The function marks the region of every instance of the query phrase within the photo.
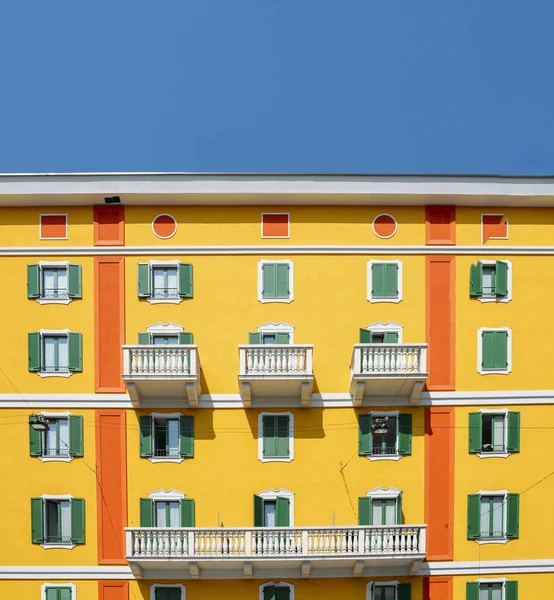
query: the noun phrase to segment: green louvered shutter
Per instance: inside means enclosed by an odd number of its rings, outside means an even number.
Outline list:
[[[264,499],[254,494],[253,499],[254,527],[264,527]]]
[[[266,585],[263,589],[263,600],[276,600],[276,587],[273,585]]]
[[[57,587],[47,587],[45,591],[45,600],[59,600],[59,596],[58,593],[61,589]]]
[[[482,449],[482,416],[480,412],[476,412],[472,413],[469,413],[468,439],[469,453],[479,453]]]
[[[38,264],[31,265],[27,265],[27,281],[28,299],[36,298],[40,297],[40,268]]]
[[[69,415],[69,452],[71,456],[83,457],[83,417],[76,415]]]
[[[518,412],[508,411],[508,433],[507,437],[508,439],[507,448],[509,452],[520,452],[520,413]]]
[[[507,368],[508,364],[508,333],[505,331],[496,331],[494,339],[494,368],[501,369]]]
[[[276,432],[276,456],[281,457],[288,457],[290,453],[289,450],[289,416],[278,416],[276,419],[277,423]]]
[[[34,430],[29,424],[29,436],[30,452],[30,456],[42,456],[42,432]],[[37,421],[37,417],[30,417],[30,420]]]
[[[70,371],[75,372],[82,372],[82,333],[74,333],[72,332],[68,334],[68,351],[69,361],[68,366]]]
[[[290,524],[290,502],[288,498],[278,497],[276,499],[275,522],[276,527],[288,527]]]
[[[480,508],[481,502],[479,494],[468,495],[468,503],[467,526],[467,535],[468,539],[478,539],[480,536]]]
[[[397,587],[397,600],[411,600],[411,584],[407,583],[399,583]]]
[[[382,263],[377,263],[371,265],[372,277],[372,297],[385,297],[385,273],[384,269],[385,265]]]
[[[263,453],[263,457],[271,457],[275,456],[276,442],[276,438],[277,434],[276,430],[277,420],[275,416],[271,415],[264,415],[262,418]]]
[[[190,416],[182,415],[180,417],[180,438],[179,442],[180,454],[183,457],[194,457],[194,417]]]
[[[358,498],[358,525],[363,526],[367,526],[372,525],[372,498],[367,496]]]
[[[138,335],[138,344],[141,345],[148,345],[152,343],[152,338],[151,333],[147,332],[140,332]]]
[[[179,335],[179,344],[187,345],[191,345],[194,344],[194,337],[192,332],[180,332]]]
[[[397,498],[396,505],[396,519],[397,519],[396,523],[397,525],[401,525],[403,521],[402,514],[402,491],[401,491]]]
[[[504,261],[496,261],[496,295],[499,296],[504,297],[508,295],[508,263]]]
[[[276,586],[276,600],[290,600],[291,595],[290,592],[290,588],[287,586]]]
[[[289,344],[290,336],[290,334],[286,332],[279,332],[277,333],[276,334],[276,344]]]
[[[43,524],[43,502],[42,498],[31,498],[31,521],[32,543],[35,544],[39,544],[44,541]]]
[[[505,584],[505,600],[518,600],[518,581],[506,581]]]
[[[399,336],[397,332],[385,332],[384,335],[384,340],[383,338],[384,343],[389,344],[398,343],[398,340]]]
[[[82,298],[82,272],[81,265],[75,264],[69,264],[68,267],[68,296],[71,298]]]
[[[277,265],[274,263],[264,263],[262,266],[262,294],[263,298],[275,298],[277,289],[276,288],[276,269]]]
[[[148,457],[152,456],[152,417],[149,415],[145,416],[139,416],[140,428],[140,457]]]
[[[384,264],[385,284],[385,297],[398,297],[398,264]]]
[[[147,263],[139,263],[137,273],[138,271],[138,297],[149,297],[151,293],[150,288],[150,265]]]
[[[507,496],[507,538],[512,539],[519,538],[519,494],[508,493]]]
[[[78,544],[85,544],[85,500],[81,498],[73,498],[71,501],[71,538],[73,543]]]
[[[398,416],[398,454],[403,455],[411,455],[412,451],[412,415],[408,413],[400,413]]]
[[[276,266],[276,298],[288,298],[290,291],[289,276],[289,272],[290,268],[288,264],[282,264],[278,263]]]
[[[40,371],[41,367],[41,343],[40,332],[28,333],[28,357],[29,371],[34,372]]]
[[[366,329],[364,329],[360,328],[359,333],[359,343],[372,343],[372,332]]]
[[[492,331],[483,331],[482,334],[482,360],[481,365],[483,369],[491,369],[495,368],[495,356],[494,352],[495,344],[495,336],[496,332]]]
[[[152,499],[148,498],[140,498],[140,527],[153,527],[154,504]]]
[[[470,296],[478,297],[482,295],[482,277],[483,271],[481,262],[477,262],[476,265],[470,265]]]
[[[194,499],[187,498],[180,500],[180,527],[195,527],[195,504]]]
[[[60,587],[59,590],[59,600],[72,600],[72,589],[68,587]]]
[[[479,583],[477,582],[470,582],[466,583],[466,600],[479,600]]]
[[[359,426],[359,455],[370,455],[372,450],[372,442],[371,419],[371,414],[361,414],[358,416]]]
[[[262,334],[259,332],[250,332],[249,335],[249,344],[262,344]]]
[[[187,264],[179,263],[179,279],[178,283],[179,287],[179,296],[184,297],[193,298],[193,268],[192,264]]]

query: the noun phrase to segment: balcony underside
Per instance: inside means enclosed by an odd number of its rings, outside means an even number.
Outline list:
[[[373,373],[371,374],[356,374],[352,376],[350,391],[355,406],[361,406],[364,400],[380,399],[385,401],[389,399],[407,400],[412,404],[418,404],[420,395],[427,378],[427,373],[404,373],[396,375],[391,373],[377,374]]]
[[[201,389],[198,376],[184,375],[156,375],[154,379],[152,376],[131,375],[123,375],[123,380],[126,384],[131,401],[135,407],[148,406],[163,406],[167,402],[179,405],[197,407]]]
[[[311,394],[313,390],[313,375],[302,374],[294,375],[293,374],[280,376],[270,375],[243,375],[239,376],[239,390],[245,407],[249,407],[254,403],[261,405],[269,400],[274,400],[283,399],[300,401],[301,406],[308,406]]]

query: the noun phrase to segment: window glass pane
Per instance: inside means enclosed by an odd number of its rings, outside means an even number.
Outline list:
[[[396,443],[397,441],[397,428],[396,424],[397,420],[396,417],[389,417],[385,424],[389,431],[385,434],[376,433],[373,429],[373,446],[372,453],[377,455],[382,454],[388,454],[393,455],[397,453]],[[373,422],[375,425],[376,419],[380,419],[383,417],[373,417]]]
[[[157,501],[159,502],[155,502],[155,507],[156,527],[166,527],[166,507],[167,503],[162,501]]]
[[[58,435],[58,421],[51,421],[48,429],[45,433],[45,438],[46,442],[45,447],[45,456],[55,456],[56,452]]]
[[[395,594],[396,590],[395,586],[390,586],[375,586],[375,600],[395,600]]]
[[[153,338],[153,342],[156,346],[157,345],[178,344],[178,336],[168,335],[154,335]]]
[[[490,497],[481,497],[481,510],[480,525],[481,537],[490,537]]]
[[[396,501],[393,499],[386,499],[385,502],[385,525],[392,525],[396,524]]]
[[[67,543],[71,542],[71,510],[70,503],[67,499],[59,502],[60,506],[61,518],[61,532],[62,542]]]
[[[178,420],[174,419],[167,421],[168,441],[168,456],[179,456],[179,434],[180,424]]]
[[[58,269],[58,297],[66,297],[68,288],[67,273],[67,269]]]
[[[55,274],[53,269],[43,269],[43,294],[44,298],[51,298],[55,297]]]
[[[494,267],[490,266],[483,266],[482,292],[482,296],[486,297],[495,295],[494,282]]]
[[[479,588],[479,600],[489,600],[489,585],[487,584],[481,584]]]
[[[492,426],[492,415],[488,414],[482,414],[482,450],[485,452],[491,452],[493,449]]]
[[[173,501],[168,503],[169,505],[169,526],[174,527],[179,527],[180,523],[180,518],[179,501]]]
[[[275,527],[275,515],[276,503],[273,501],[264,501],[264,525],[267,527]]]
[[[47,371],[54,371],[56,363],[55,342],[55,338],[49,336],[44,338],[44,369]]]
[[[177,272],[177,268],[167,268],[168,286],[168,295],[174,297],[178,295]]]
[[[68,337],[58,337],[58,362],[59,370],[63,371],[68,369]]]
[[[163,457],[167,455],[167,419],[159,419],[157,418],[153,420],[154,448],[154,456]]]
[[[384,343],[384,333],[372,333],[372,343]]]
[[[59,444],[58,446],[59,454],[63,456],[69,454],[69,426],[68,419],[58,419],[58,426]]]
[[[58,507],[57,502],[53,501],[46,501],[45,505],[46,529],[46,543],[58,543]]]
[[[382,507],[383,501],[374,499],[372,502],[372,521],[373,525],[381,525],[383,520],[382,515]]]
[[[493,497],[492,528],[492,533],[494,537],[501,537],[504,535],[503,530],[503,511],[504,497]]]
[[[154,297],[163,297],[165,288],[165,279],[164,270],[160,268],[153,268],[153,279]]]
[[[276,342],[276,335],[274,334],[264,334],[262,337],[262,343],[265,344],[275,344]]]
[[[502,600],[502,591],[503,585],[500,583],[495,583],[491,585],[491,599],[489,600]]]
[[[505,450],[504,433],[504,422],[505,418],[504,415],[494,415],[492,419],[493,423],[493,445],[494,451],[498,452],[502,452]]]

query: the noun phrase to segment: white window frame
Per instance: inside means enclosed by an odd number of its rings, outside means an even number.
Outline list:
[[[153,234],[160,239],[169,239],[173,237],[177,232],[178,227],[178,223],[176,219],[171,214],[167,213],[162,213],[155,216],[152,221],[151,225]],[[159,217],[168,217],[172,219],[175,225],[175,229],[173,233],[167,236],[162,236],[156,233],[154,226],[155,222]]]
[[[145,299],[151,304],[180,304],[184,299],[178,295],[176,298],[154,298],[154,268],[160,268],[169,267],[177,269],[177,286],[179,286],[179,267],[180,261],[176,259],[177,260],[152,260],[148,261],[149,266],[150,286],[151,294]]]
[[[283,260],[273,260],[263,259],[258,262],[258,300],[262,303],[291,303],[294,299],[294,265],[293,261],[289,259]],[[289,296],[286,298],[263,298],[263,264],[289,264]]]
[[[508,490],[502,490],[488,491],[480,490],[478,493],[481,501],[482,496],[494,496],[503,497],[503,531],[504,535],[502,538],[488,539],[482,539],[480,538],[473,540],[482,545],[491,544],[505,544],[509,541],[507,535],[507,500]],[[479,511],[479,519],[481,518],[481,514]]]
[[[44,494],[39,498],[42,498],[43,504],[42,508],[43,514],[43,527],[46,527],[46,505],[45,500],[61,501],[66,500],[70,500],[70,511],[71,509],[71,500],[75,497],[70,494],[60,495],[56,495]],[[62,544],[64,543],[50,544],[46,544],[44,541],[41,545],[42,548],[47,549],[72,549],[77,545],[73,543]]]
[[[477,453],[477,457],[485,459],[490,458],[507,458],[512,454],[507,450],[508,440],[508,418],[509,408],[494,410],[496,409],[482,409],[478,412],[481,413],[481,419],[484,414],[497,415],[502,415],[504,418],[504,436],[506,449],[504,452],[500,452],[496,453],[492,452],[487,453],[485,452],[481,452]],[[482,430],[482,419],[481,421],[481,432]]]
[[[277,489],[279,490],[271,489],[265,490],[257,494],[255,494],[265,500],[274,501],[279,497],[282,498],[287,498],[289,501],[289,527],[294,527],[294,498],[295,494],[291,491],[283,488]]]
[[[510,260],[505,259],[501,259],[501,261],[507,263],[508,267],[508,279],[507,284],[508,288],[508,292],[507,296],[503,297],[487,297],[477,296],[477,298],[480,302],[485,303],[493,302],[500,303],[509,303],[512,299],[512,264]],[[477,261],[481,263],[483,267],[489,267],[496,266],[496,260],[481,260]]]
[[[41,378],[56,377],[67,378],[72,376],[73,372],[69,370],[69,333],[71,333],[70,329],[55,330],[39,329],[41,348],[41,370],[43,366],[44,342],[44,337],[66,337],[68,341],[68,368],[67,372],[53,372],[37,371],[37,373]]]
[[[402,270],[402,262],[399,260],[377,260],[371,259],[367,264],[367,299],[372,303],[398,303],[402,301],[403,297],[403,290],[402,281],[403,277]],[[398,278],[398,294],[396,297],[384,298],[374,298],[372,294],[372,266],[375,264],[396,264],[398,268],[397,274]]]
[[[170,413],[162,413],[154,412],[149,415],[152,420],[152,454],[154,454],[155,446],[155,442],[154,419],[159,418],[177,420],[180,424],[180,418],[182,414],[178,412]],[[183,462],[185,458],[181,455],[174,457],[153,457],[155,456],[148,457],[148,460],[153,463],[179,463]]]
[[[481,213],[481,245],[484,245],[485,241],[484,240],[484,216],[492,216],[503,217],[506,215],[499,213]],[[507,240],[509,237],[509,219],[505,217],[506,231],[506,236],[499,236],[501,237],[494,236],[487,238],[490,240]]]
[[[372,498],[372,500],[395,500],[397,504],[399,498],[402,493],[400,489],[395,488],[388,486],[390,487],[384,488],[380,487],[367,491],[366,496]],[[395,516],[398,511],[398,504],[395,507]],[[401,523],[396,523],[396,525],[401,525]]]
[[[371,411],[368,413],[372,422],[373,417],[384,417],[384,416],[396,418],[396,439],[395,444],[396,454],[386,455],[374,455],[370,454],[366,457],[371,461],[389,460],[396,461],[400,460],[403,456],[398,453],[399,419],[400,411]]]
[[[48,241],[53,240],[68,240],[68,213],[42,213],[39,217],[39,236],[40,240]],[[43,237],[42,232],[42,217],[65,217],[65,237],[51,238],[53,237]]]
[[[58,413],[50,412],[41,412],[40,416],[47,420],[52,419],[50,420],[67,419],[68,421],[68,430],[70,436],[70,427],[69,418],[73,414],[69,412],[62,412]],[[61,457],[53,456],[48,456],[42,455],[38,457],[40,461],[45,462],[71,462],[75,457],[69,454],[66,456]],[[42,437],[42,448],[44,452],[45,446],[45,442],[46,432],[41,433]]]
[[[294,458],[294,414],[290,412],[261,412],[258,416],[258,458],[262,463],[271,462],[291,462]],[[289,457],[264,457],[263,452],[263,442],[264,438],[263,433],[263,416],[288,416],[289,420],[289,431],[288,435],[289,443]]]
[[[367,583],[366,590],[366,600],[373,600],[373,587],[390,587],[395,586],[395,600],[397,600],[397,589],[400,582],[397,580],[393,581],[371,581]]]
[[[391,321],[385,323],[380,321],[367,325],[366,329],[374,333],[380,334],[388,332],[394,332],[398,334],[398,344],[403,344],[403,326],[397,323]]]
[[[288,587],[290,590],[290,600],[294,600],[295,594],[295,588],[294,584],[289,583],[285,581],[279,581],[277,582],[271,581],[263,583],[259,587],[259,600],[264,600],[264,591],[265,587],[269,586],[282,587]]]
[[[502,600],[505,600],[505,587],[508,580],[509,579],[503,578],[498,578],[492,579],[480,578],[476,580],[476,583],[481,584],[493,584],[498,583],[502,584]]]
[[[294,344],[294,326],[291,325],[282,321],[281,321],[277,323],[271,322],[267,322],[257,327],[257,332],[261,333],[263,339],[263,335],[266,334],[289,333],[289,344]]]
[[[44,261],[38,261],[39,269],[39,297],[35,299],[40,305],[53,304],[59,304],[66,305],[72,302],[72,298],[68,297],[64,299],[48,299],[42,297],[44,285],[43,274],[43,268],[53,268],[66,269],[66,276],[68,283],[68,294],[69,292],[69,270],[68,268],[71,263],[68,261]]]
[[[155,600],[155,594],[156,588],[180,588],[181,596],[180,600],[186,600],[186,589],[184,585],[177,583],[165,584],[153,583],[150,588],[150,600]]]
[[[71,600],[77,600],[76,591],[76,585],[72,583],[48,583],[48,582],[41,585],[41,600],[46,600],[46,592],[48,588],[71,588]]]
[[[477,371],[482,375],[498,374],[507,375],[512,371],[512,330],[508,327],[481,327],[477,333]],[[494,332],[499,331],[503,331],[507,332],[507,362],[508,364],[506,369],[486,369],[482,368],[482,333],[491,331]]]
[[[261,239],[290,239],[290,213],[286,212],[277,212],[273,213],[263,212],[261,216]],[[268,236],[264,235],[263,231],[264,227],[264,215],[287,215],[287,235],[283,236]]]

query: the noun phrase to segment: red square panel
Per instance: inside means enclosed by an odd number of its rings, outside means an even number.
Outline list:
[[[262,237],[267,238],[288,238],[290,235],[289,221],[290,217],[289,213],[262,213]]]
[[[54,214],[52,215],[40,215],[40,239],[67,239],[67,214]]]

